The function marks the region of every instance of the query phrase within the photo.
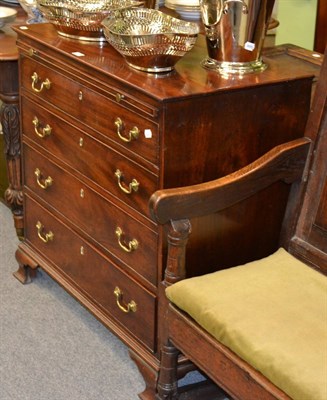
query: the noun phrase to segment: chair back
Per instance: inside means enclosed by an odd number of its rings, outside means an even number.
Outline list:
[[[317,87],[311,113],[308,119],[305,136],[315,140],[311,150],[313,156],[308,158],[308,163],[302,190],[304,195],[299,197],[298,215],[294,229],[291,235],[288,250],[295,256],[326,274],[327,272],[327,57],[325,51],[325,58],[321,69],[320,78]]]

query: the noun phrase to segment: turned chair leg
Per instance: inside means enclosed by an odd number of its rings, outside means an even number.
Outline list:
[[[174,347],[172,343],[168,341],[168,343],[162,348],[161,353],[161,358],[159,374],[157,388],[156,400],[178,400],[178,384],[177,371],[178,359],[179,351]]]

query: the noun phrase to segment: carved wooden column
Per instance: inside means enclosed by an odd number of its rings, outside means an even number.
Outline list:
[[[10,206],[13,212],[15,227],[19,237],[23,236],[23,224],[22,209],[23,199],[21,187],[21,175],[20,152],[20,133],[19,112],[18,93],[14,94],[6,94],[0,93],[0,97],[3,103],[0,112],[0,119],[4,136],[5,150],[5,155],[7,163],[7,169],[9,185],[5,193],[5,200]],[[0,75],[3,76],[3,63],[0,63]]]
[[[0,111],[0,120],[4,137],[4,147],[9,185],[5,193],[5,200],[11,208],[13,213],[15,228],[19,237],[23,237],[23,201],[21,177],[20,146],[20,129],[19,106],[18,66],[18,53],[16,45],[16,35],[7,24],[0,32],[0,99],[2,103]],[[25,20],[25,14],[19,9],[18,17],[14,23],[19,23]]]

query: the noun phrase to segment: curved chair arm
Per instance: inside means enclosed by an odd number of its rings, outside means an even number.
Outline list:
[[[164,224],[172,220],[181,220],[210,214],[222,210],[239,202],[264,189],[277,181],[284,181],[287,183],[292,183],[299,180],[303,176],[305,168],[307,156],[310,148],[311,140],[307,138],[300,138],[275,147],[257,160],[241,169],[233,173],[219,179],[195,185],[169,189],[158,190],[151,197],[149,201],[150,212],[153,219],[160,224]]]

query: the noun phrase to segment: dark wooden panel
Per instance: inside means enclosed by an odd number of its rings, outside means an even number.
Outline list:
[[[316,27],[315,33],[314,50],[321,53],[324,53],[325,48],[327,41],[327,4],[326,0],[318,0],[317,8]]]

